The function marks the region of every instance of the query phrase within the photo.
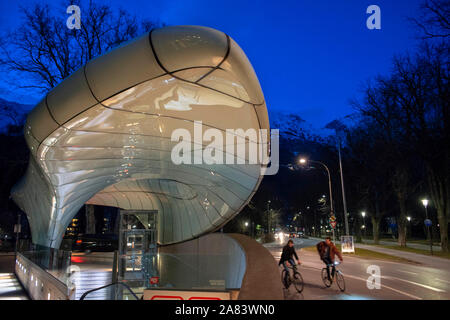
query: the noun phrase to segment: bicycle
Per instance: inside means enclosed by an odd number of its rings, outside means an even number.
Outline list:
[[[324,283],[326,287],[331,287],[331,286],[335,279],[336,279],[337,286],[338,286],[341,291],[341,292],[345,291],[345,280],[342,272],[335,267],[341,263],[338,262],[334,262],[334,264],[329,264],[326,266],[331,267],[335,266],[334,276],[332,273],[331,278],[332,279],[328,279],[327,268],[323,268],[321,273],[323,282]]]
[[[292,283],[299,294],[303,291],[304,283],[303,279],[301,275],[297,270],[297,268],[293,266],[289,266],[288,268],[293,270],[293,276],[291,276],[291,272],[287,272],[284,268],[282,272],[282,277],[281,279],[283,284],[286,289],[290,289],[289,288]]]

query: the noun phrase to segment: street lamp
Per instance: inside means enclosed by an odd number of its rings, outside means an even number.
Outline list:
[[[429,202],[429,200],[427,199],[421,199],[422,203],[425,209],[426,218],[425,221],[425,225],[427,226],[427,230],[428,236],[430,240],[430,251],[431,255],[433,255],[432,246],[432,235],[430,229],[431,224],[431,220],[428,217],[427,207]]]
[[[316,163],[324,167],[328,175],[329,188],[330,208],[330,215],[333,216],[334,216],[333,202],[332,192],[332,188],[331,177],[329,169],[325,164],[319,161],[312,160],[304,158],[300,158],[299,163],[302,164],[306,164],[307,162]],[[335,241],[335,232],[333,227],[333,241]],[[325,194],[321,197],[325,198]]]
[[[411,218],[412,217],[408,216],[406,218],[408,222],[409,226],[409,234],[410,238],[412,236],[412,232],[411,223],[410,224],[411,220]]]
[[[249,224],[246,220],[244,223],[244,234],[247,234],[248,230],[247,232]]]
[[[342,163],[341,148],[341,144],[342,134],[345,133],[345,129],[346,127],[343,123],[338,120],[335,120],[327,124],[325,128],[335,130],[336,136],[338,140],[338,147],[339,163],[341,183],[342,194],[344,214],[345,224],[345,231],[347,236],[349,236],[348,214],[346,202],[344,183],[343,168]]]
[[[364,210],[362,213],[361,211],[362,218],[363,216],[363,221],[364,235],[366,238],[366,231],[365,220],[365,216],[366,214]]]

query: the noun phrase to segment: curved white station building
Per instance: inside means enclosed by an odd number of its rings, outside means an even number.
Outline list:
[[[178,141],[170,141],[174,129],[186,129],[192,137],[192,159],[196,155],[195,150],[204,149],[211,141],[201,141],[201,145],[194,144],[194,137],[198,133],[193,121],[201,121],[202,132],[214,127],[224,133],[229,129],[269,129],[269,122],[263,94],[253,68],[242,50],[228,35],[213,29],[194,26],[175,26],[155,30],[87,63],[47,94],[28,116],[25,128],[25,137],[31,153],[28,170],[12,191],[13,199],[28,216],[34,243],[54,248],[58,247],[72,218],[85,203],[117,207],[127,210],[158,210],[158,241],[162,244],[170,244],[194,238],[218,229],[237,214],[253,196],[262,178],[260,164],[207,164],[199,162],[176,164],[171,160],[171,152]]]

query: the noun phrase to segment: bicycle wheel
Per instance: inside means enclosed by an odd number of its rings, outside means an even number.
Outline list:
[[[289,287],[289,283],[288,276],[289,276],[286,271],[286,270],[283,269],[281,276],[281,281],[285,288],[288,289]]]
[[[327,269],[325,268],[323,268],[321,274],[323,282],[326,287],[330,287],[332,283],[330,279],[328,277],[327,273]]]
[[[293,282],[296,289],[298,293],[301,293],[303,291],[304,283],[303,279],[300,273],[299,272],[295,272],[294,274],[294,278]]]
[[[342,292],[345,291],[345,282],[343,274],[339,271],[336,271],[335,277],[336,275],[336,281],[339,288]]]

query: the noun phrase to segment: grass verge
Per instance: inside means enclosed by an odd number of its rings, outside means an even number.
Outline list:
[[[407,252],[426,255],[431,256],[431,254],[429,250],[418,249],[409,247],[401,247],[397,245],[377,245],[378,247],[382,247],[384,248],[397,250]],[[433,251],[433,256],[449,259],[450,259],[450,253],[445,253],[441,251]]]

